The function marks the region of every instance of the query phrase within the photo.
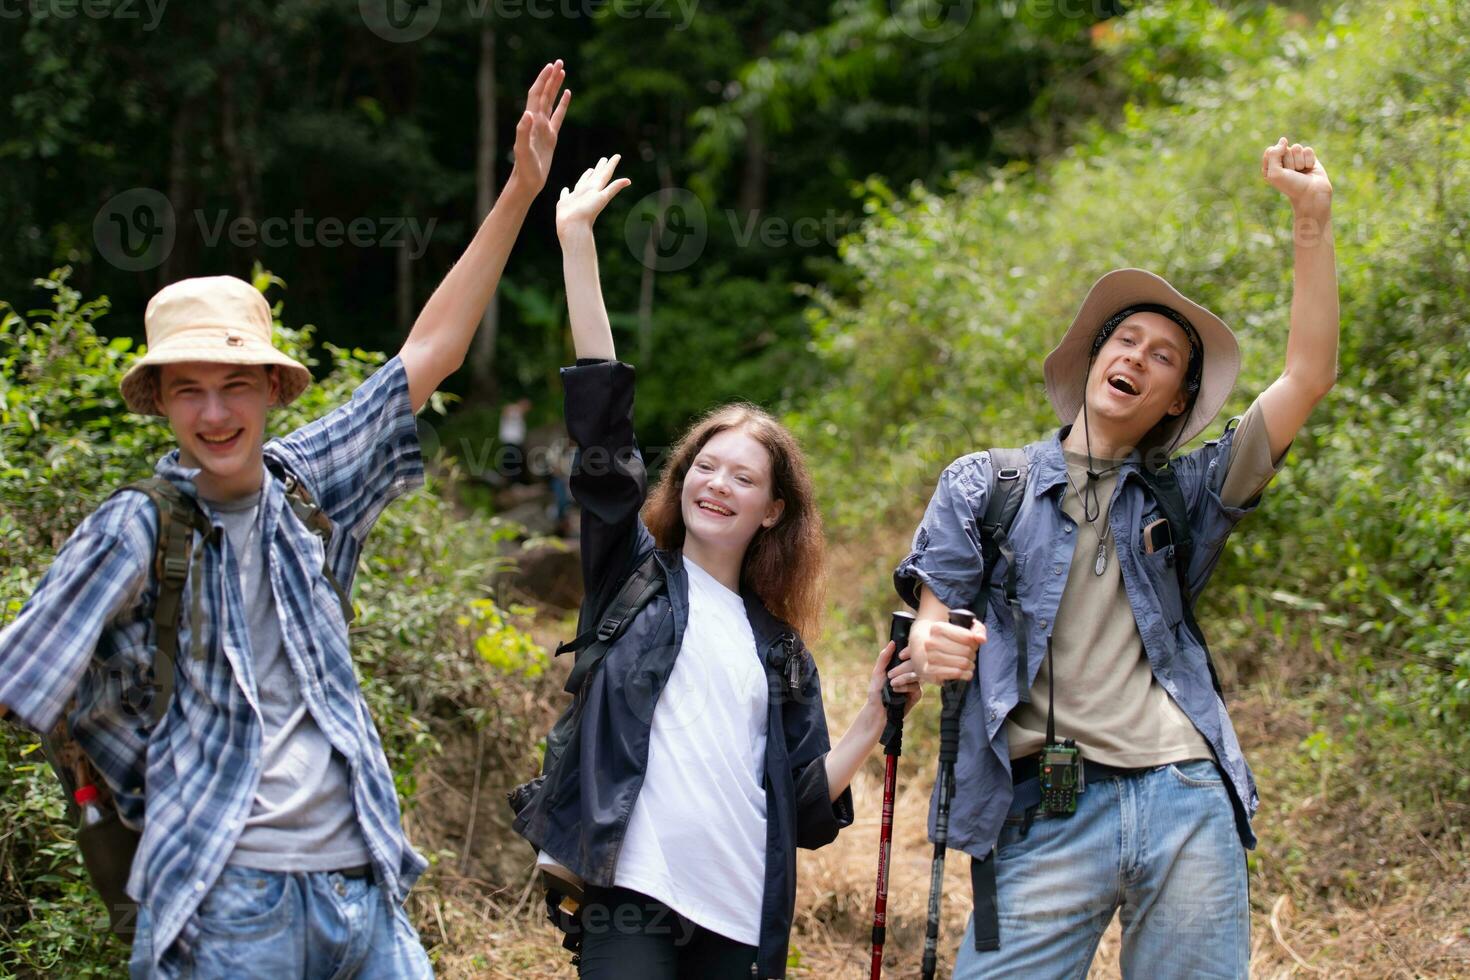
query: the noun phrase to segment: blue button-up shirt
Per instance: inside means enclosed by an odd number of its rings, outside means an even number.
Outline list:
[[[148,911],[153,941],[153,974],[176,976],[199,929],[194,911],[230,857],[251,807],[262,766],[255,669],[236,557],[216,515],[200,501],[216,530],[204,546],[200,623],[191,622],[193,580],[184,587],[175,691],[165,716],[153,730],[128,704],[147,704],[151,682],[156,511],[145,495],[129,491],[112,497],[77,527],[16,619],[0,636],[0,700],[36,731],[49,731],[75,693],[71,728],[113,793],[124,822],[143,831],[127,890]],[[268,573],[281,623],[281,637],[309,712],[347,764],[354,807],[380,885],[400,904],[427,863],[410,846],[403,832],[393,778],[353,670],[346,623],[336,593],[322,572],[324,555],[339,583],[349,589],[365,537],[388,502],[422,483],[422,466],[406,371],[396,358],[363,383],[347,404],[264,448],[264,453],[301,479],[335,527],[329,548],[294,516],[280,481],[267,471],[262,497],[262,534],[269,543]],[[182,467],[176,450],[158,463],[155,471],[193,497],[198,470]],[[194,631],[202,629],[202,659],[195,659]]]
[[[1005,719],[1018,702],[1018,632],[1025,630],[1029,684],[1034,682],[1045,653],[1065,587],[1077,536],[1067,533],[1061,502],[1068,475],[1059,434],[1024,448],[1030,465],[1023,500],[1009,535],[1016,562],[1020,622],[1015,622],[1002,590],[1008,571],[1002,556],[991,580],[990,596],[979,597],[984,566],[979,535],[993,476],[988,451],[956,459],[943,473],[914,539],[912,550],[894,572],[899,596],[916,607],[921,583],[949,608],[983,609],[988,633],[961,714],[961,734],[948,843],[983,858],[994,846],[1013,797]],[[1184,623],[1184,608],[1171,547],[1145,554],[1141,529],[1163,515],[1143,479],[1136,456],[1121,467],[1109,518],[1125,590],[1155,679],[1171,696],[1210,745],[1232,791],[1242,843],[1251,848],[1256,841],[1249,822],[1259,804],[1255,784],[1222,701],[1213,688],[1204,649]],[[1218,561],[1230,530],[1255,506],[1229,507],[1220,498],[1236,430],[1232,425],[1221,438],[1171,463],[1186,501],[1194,543],[1187,577],[1191,594],[1198,596]],[[936,806],[931,803],[930,831],[933,835]]]

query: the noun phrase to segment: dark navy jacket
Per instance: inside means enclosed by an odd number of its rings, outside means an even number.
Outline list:
[[[688,618],[688,583],[679,552],[659,551],[668,587],[643,609],[609,651],[580,693],[581,726],[538,798],[516,822],[525,837],[592,884],[612,887],[622,842],[646,771],[652,716],[680,648]],[[850,790],[831,803],[824,764],[829,742],[815,661],[792,629],[771,615],[753,595],[745,594],[746,609],[770,685],[765,776],[767,839],[764,893],[757,963],[760,978],[783,977],[795,904],[796,847],[823,847],[853,820]],[[581,560],[586,592],[582,628],[592,628],[627,576],[655,545],[639,516],[648,482],[633,430],[634,370],[621,362],[581,362],[562,371],[568,432],[579,447],[571,478],[571,492],[582,509]],[[793,656],[800,665],[798,692],[788,691],[783,665]]]

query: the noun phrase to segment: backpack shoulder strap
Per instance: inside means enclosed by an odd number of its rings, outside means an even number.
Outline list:
[[[984,568],[977,613],[983,619],[988,600],[992,575],[1000,557],[1006,558],[1005,599],[1016,627],[1017,649],[1017,693],[1020,701],[1029,701],[1030,677],[1026,633],[1022,626],[1015,555],[1009,540],[1009,533],[1023,502],[1030,462],[1022,448],[999,448],[989,450],[992,474],[986,509],[981,526],[981,543]]]
[[[163,716],[172,697],[178,651],[178,630],[183,589],[193,563],[193,535],[197,530],[205,539],[213,533],[213,527],[195,502],[169,481],[159,476],[127,484],[114,492],[134,491],[142,493],[155,505],[158,517],[158,531],[155,541],[154,573],[158,584],[153,616],[156,653],[153,668],[155,691],[148,710],[150,723],[156,725]]]
[[[664,587],[664,572],[655,552],[650,551],[626,580],[606,610],[597,626],[584,632],[572,640],[557,647],[555,655],[571,651],[577,659],[563,690],[575,695],[585,682],[587,676],[606,654],[607,650],[626,630],[636,616]]]
[[[1206,663],[1214,689],[1223,698],[1223,691],[1205,638],[1194,612],[1194,597],[1190,591],[1188,577],[1194,543],[1193,534],[1188,517],[1188,508],[1174,470],[1171,466],[1166,465],[1156,471],[1144,466],[1140,471],[1169,525],[1175,551],[1173,562],[1178,580],[1185,624],[1205,651]]]
[[[354,621],[355,613],[349,594],[331,570],[327,553],[334,531],[334,525],[330,518],[315,501],[305,483],[278,460],[267,456],[266,464],[283,484],[286,500],[296,517],[314,534],[322,541],[324,553],[322,573],[332,587],[338,598],[345,621],[349,625]]]

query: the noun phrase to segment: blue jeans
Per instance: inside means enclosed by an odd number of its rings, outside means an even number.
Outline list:
[[[1138,775],[1089,781],[1071,817],[1037,816],[1024,838],[1019,817],[1008,819],[997,844],[996,862],[1000,950],[976,952],[973,915],[956,958],[954,980],[1004,977],[1053,979],[1085,977],[1100,939],[1118,909],[1122,911],[1122,976],[1157,978],[1246,978],[1249,964],[1249,912],[1245,852],[1238,836],[1229,796],[1213,761],[1197,760],[1152,769]]]
[[[200,932],[183,975],[194,980],[257,978],[264,980],[415,980],[433,977],[432,966],[404,909],[389,900],[369,878],[346,877],[336,872],[275,872],[228,866],[203,899],[197,913]],[[135,980],[148,977],[151,960],[150,930],[146,915],[141,910],[134,940],[131,972]]]

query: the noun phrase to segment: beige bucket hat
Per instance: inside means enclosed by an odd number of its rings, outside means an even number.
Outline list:
[[[271,310],[262,293],[249,283],[232,276],[188,278],[164,287],[150,300],[145,313],[147,352],[133,363],[121,382],[121,392],[129,409],[138,414],[161,415],[153,369],[162,364],[189,362],[277,366],[281,388],[279,405],[285,405],[296,399],[312,382],[308,368],[277,350],[273,344]]]
[[[1219,317],[1184,296],[1163,278],[1142,269],[1112,270],[1094,283],[1063,339],[1043,362],[1047,394],[1062,423],[1071,425],[1082,405],[1094,342],[1101,328],[1116,314],[1128,308],[1150,304],[1166,307],[1185,318],[1197,335],[1204,353],[1199,390],[1193,406],[1162,430],[1164,444],[1185,445],[1208,426],[1223,407],[1234,386],[1240,367],[1239,345],[1233,333]]]

